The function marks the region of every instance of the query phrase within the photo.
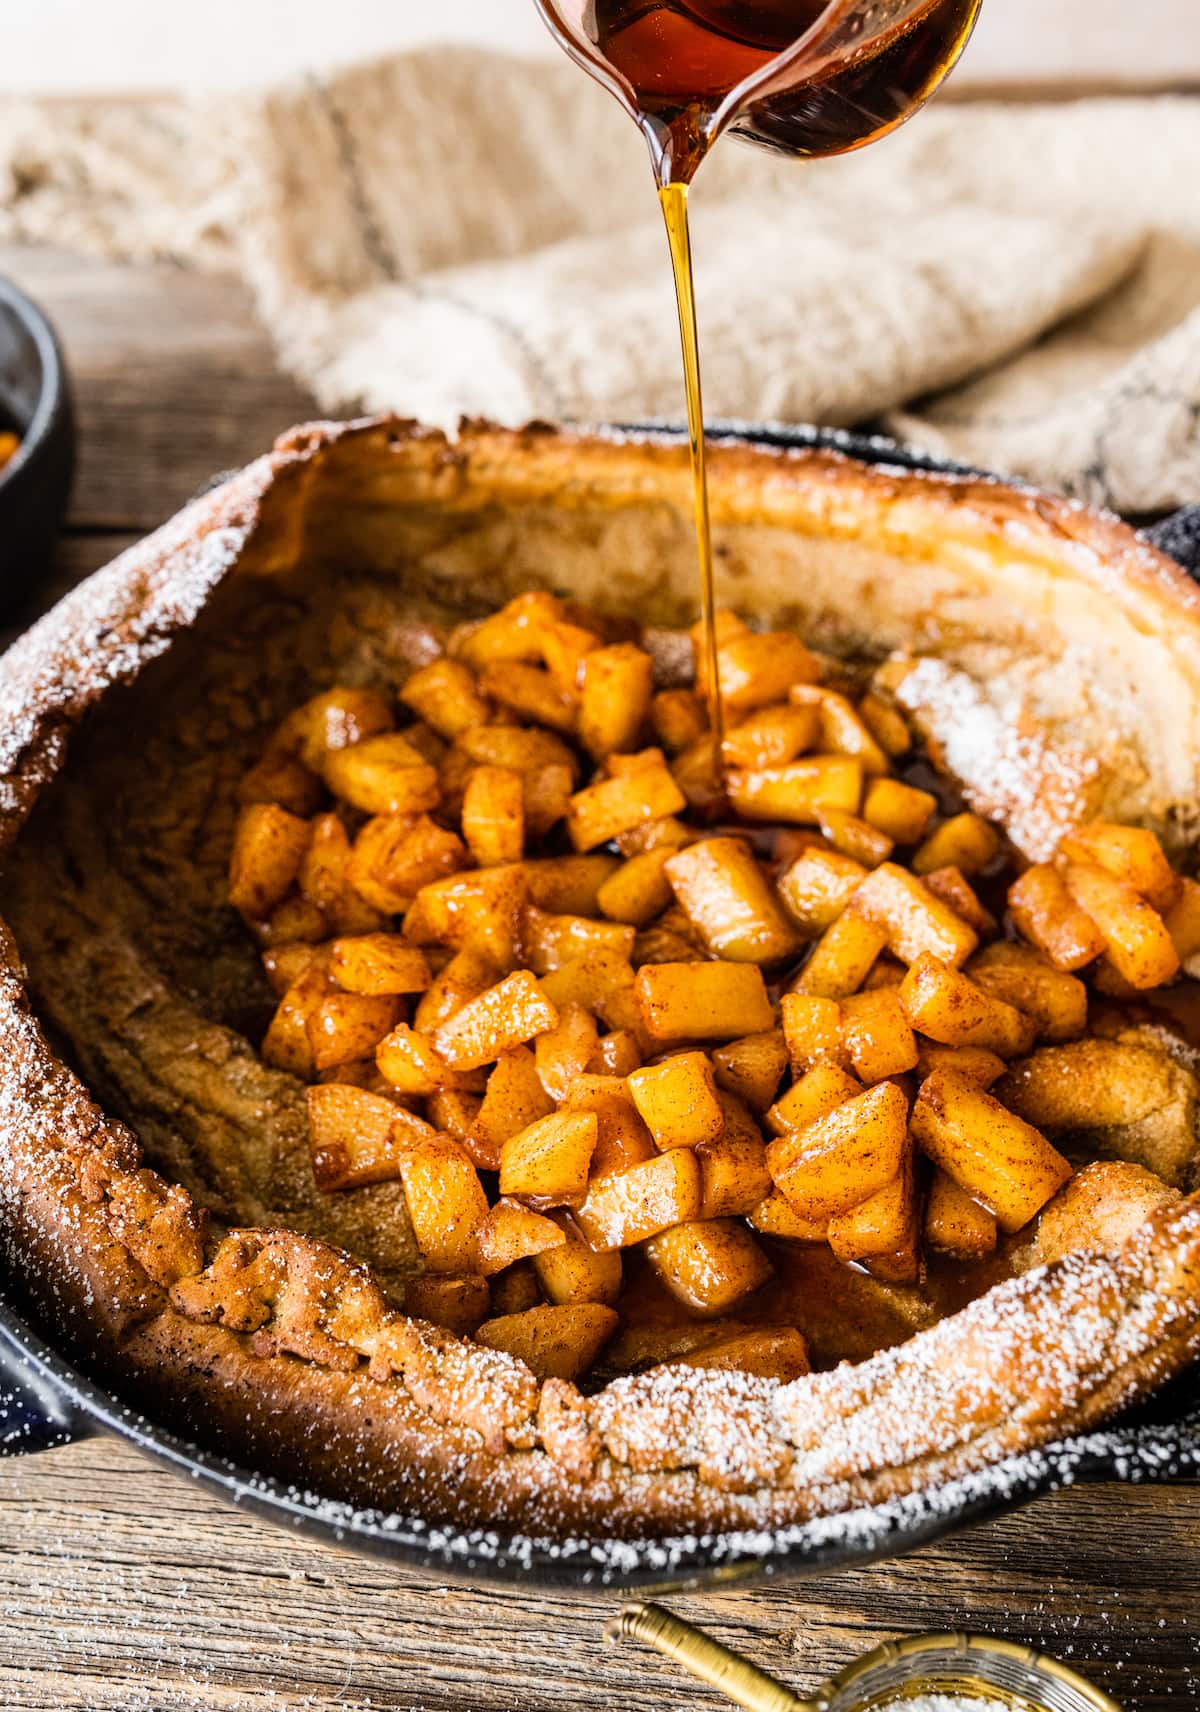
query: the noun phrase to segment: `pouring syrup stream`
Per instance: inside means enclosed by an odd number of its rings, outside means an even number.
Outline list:
[[[619,100],[647,137],[670,245],[681,337],[700,577],[701,638],[695,678],[706,699],[712,742],[712,796],[718,805],[724,794],[724,718],[719,685],[716,604],[697,315],[688,208],[688,187],[713,144],[727,127],[774,150],[808,158],[856,150],[898,126],[929,98],[958,59],[973,29],[982,0],[534,0],[560,45]]]

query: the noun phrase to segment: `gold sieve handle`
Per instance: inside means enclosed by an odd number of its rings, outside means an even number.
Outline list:
[[[720,1692],[748,1712],[818,1712],[818,1703],[798,1697],[791,1689],[655,1603],[633,1603],[626,1605],[605,1630],[610,1638],[633,1636],[650,1646]]]

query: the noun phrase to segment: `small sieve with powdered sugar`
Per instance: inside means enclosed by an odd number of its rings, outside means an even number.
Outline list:
[[[656,1604],[629,1604],[608,1627],[609,1638],[636,1637],[679,1664],[749,1712],[1122,1712],[1117,1703],[1069,1667],[1016,1642],[958,1633],[917,1636],[886,1644],[852,1663],[806,1698]]]

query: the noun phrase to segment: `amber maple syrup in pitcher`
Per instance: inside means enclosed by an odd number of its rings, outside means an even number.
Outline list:
[[[708,501],[699,345],[688,215],[688,187],[715,140],[727,129],[774,150],[808,159],[848,152],[878,139],[908,118],[932,95],[964,50],[983,0],[534,0],[562,46],[618,98],[646,136],[668,231],[679,312],[700,566],[702,638],[696,675],[705,692],[712,730],[714,783],[718,797],[722,771],[723,719],[718,681],[712,546]]]

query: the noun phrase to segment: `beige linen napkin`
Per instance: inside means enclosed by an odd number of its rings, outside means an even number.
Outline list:
[[[255,97],[197,102],[10,105],[0,109],[0,235],[240,269],[251,283],[285,361],[330,410],[389,408],[445,424],[468,412],[515,423],[533,416],[604,421],[681,414],[680,364],[664,239],[642,140],[614,102],[573,67],[450,48],[405,55]],[[1139,512],[1200,498],[1200,101],[1179,97],[1033,106],[939,103],[894,137],[858,155],[814,166],[777,160],[727,140],[702,170],[692,199],[709,416],[846,424],[878,416],[905,439]]]

